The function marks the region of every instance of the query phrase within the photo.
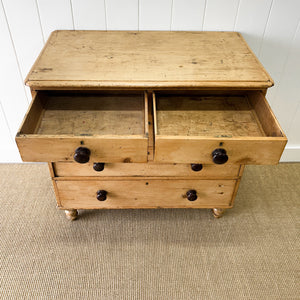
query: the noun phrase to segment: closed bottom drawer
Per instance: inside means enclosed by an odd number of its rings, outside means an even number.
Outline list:
[[[58,206],[63,209],[112,209],[135,208],[211,208],[215,207],[222,208],[228,208],[232,206],[232,200],[237,180],[168,180],[142,179],[140,180],[86,180],[80,181],[56,180],[57,191],[58,195]]]

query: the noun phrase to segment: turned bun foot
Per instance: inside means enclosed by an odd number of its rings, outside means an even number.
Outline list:
[[[225,211],[225,209],[219,208],[213,208],[212,211],[214,217],[217,218],[221,218],[223,215]]]
[[[72,209],[70,210],[65,210],[66,218],[69,220],[73,220],[77,219],[78,215],[78,211],[76,209]]]

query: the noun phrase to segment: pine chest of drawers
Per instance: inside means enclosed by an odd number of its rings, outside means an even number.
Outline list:
[[[286,144],[287,140],[265,97],[267,89],[273,85],[272,80],[247,45],[240,34],[235,32],[126,32],[92,31],[54,31],[49,39],[26,79],[26,84],[31,88],[33,99],[16,138],[22,160],[48,162],[59,208],[64,209],[69,219],[76,219],[78,209],[168,208],[211,208],[215,217],[220,217],[225,209],[232,207],[245,164],[277,164]]]

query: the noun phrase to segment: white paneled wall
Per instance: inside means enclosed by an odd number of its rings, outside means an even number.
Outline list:
[[[232,31],[234,28],[235,21],[237,14],[239,4],[239,0],[223,1],[225,0],[207,0],[206,3],[206,7],[204,17],[203,30],[208,31],[217,30]]]
[[[107,28],[106,21],[105,0],[72,0],[72,7],[74,22],[74,29],[89,30],[106,30]]]
[[[139,4],[139,0],[111,0],[109,1],[105,1],[106,13],[107,19],[107,30],[138,30],[139,24],[139,10],[138,12]]]
[[[134,30],[210,30],[237,31],[241,32],[254,52],[274,79],[276,85],[270,89],[267,96],[272,107],[289,139],[288,144],[283,156],[283,161],[300,161],[300,0],[294,0],[1,0],[0,11],[0,35],[1,39],[0,56],[0,133],[1,137],[0,162],[20,162],[20,157],[14,141],[14,137],[30,102],[30,93],[28,88],[24,86],[23,82],[30,68],[43,46],[52,31],[58,29]]]

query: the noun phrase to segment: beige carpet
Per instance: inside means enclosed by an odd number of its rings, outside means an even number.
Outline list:
[[[193,299],[284,299],[300,299],[297,273],[299,269],[299,233],[296,222],[299,211],[300,189],[300,164],[282,164],[278,166],[247,166],[236,200],[235,207],[227,212],[223,218],[215,220],[207,210],[128,210],[80,211],[80,219],[71,223],[66,219],[63,212],[56,209],[55,199],[46,164],[1,164],[0,169],[0,201],[1,205],[0,220],[1,224],[0,245],[1,254],[0,271],[0,299],[7,299]]]

